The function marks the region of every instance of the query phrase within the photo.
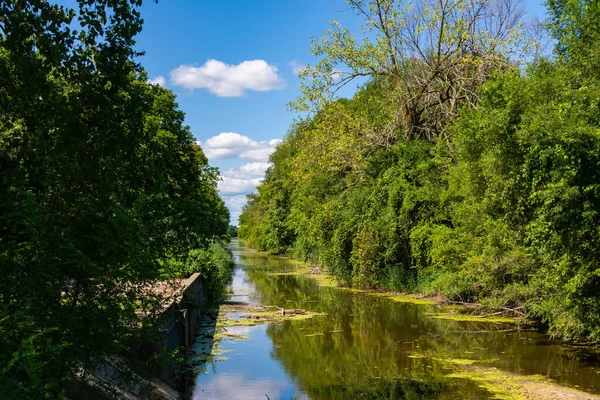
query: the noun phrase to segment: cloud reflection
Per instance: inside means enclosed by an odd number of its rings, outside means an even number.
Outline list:
[[[265,394],[271,399],[276,399],[285,398],[285,392],[289,392],[289,385],[284,382],[265,379],[248,379],[242,374],[223,374],[213,375],[208,382],[201,382],[201,378],[194,389],[193,400],[215,399],[244,400],[266,399]]]

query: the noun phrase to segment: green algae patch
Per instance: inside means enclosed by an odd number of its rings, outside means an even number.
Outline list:
[[[318,285],[324,287],[340,287],[338,281],[334,278],[328,275],[324,274],[319,274],[307,273],[303,275],[306,276],[312,279],[316,280]]]
[[[446,375],[446,378],[467,379],[472,381],[482,388],[493,394],[495,399],[518,400],[524,400],[529,399],[532,394],[538,393],[544,397],[541,398],[549,398],[544,395],[558,390],[562,392],[571,392],[571,389],[562,387],[555,385],[540,375],[526,375],[522,376],[502,371],[495,368],[489,368],[471,367],[462,371],[453,373]],[[455,365],[457,360],[453,360]]]
[[[432,305],[437,303],[435,301],[423,298],[410,297],[404,296],[388,296],[386,297],[390,299],[397,302],[408,303],[423,305]]]
[[[211,353],[213,356],[217,356],[222,355],[226,353],[232,352],[234,350],[226,349],[219,349],[219,348],[215,346],[212,351]]]
[[[402,295],[393,293],[379,292],[368,292],[373,296],[386,298],[394,301],[404,303],[408,303],[420,305],[434,305],[439,303],[434,300],[421,297],[406,295]]]
[[[482,322],[486,323],[509,324],[514,324],[518,322],[516,318],[500,316],[494,316],[476,315],[453,313],[434,313],[427,316],[430,318],[435,319],[439,319],[455,321],[462,322]]]
[[[477,364],[490,364],[499,361],[499,358],[484,359],[462,358],[455,358],[449,357],[443,358],[432,356],[430,358],[445,365],[450,367],[459,366],[469,366]],[[463,352],[466,354],[472,354],[472,352]]]
[[[234,334],[226,332],[222,332],[224,333],[218,333],[214,335],[215,342],[217,342],[223,339],[227,339],[244,340],[248,339],[249,337],[248,335]]]
[[[468,359],[450,359],[449,362],[453,364],[460,365],[471,365],[477,362],[478,362],[478,360]]]
[[[472,364],[488,361],[484,360],[446,359],[444,361],[453,365],[460,370],[444,376],[447,378],[462,379],[469,380],[492,394],[494,399],[509,400],[543,399],[558,398],[568,398],[574,400],[598,400],[600,397],[571,388],[558,385],[547,378],[540,375],[520,375],[500,370],[496,368],[484,367]]]
[[[261,322],[259,321],[255,321],[244,319],[228,320],[230,319],[223,319],[218,322],[217,326],[220,327],[244,326],[253,326],[257,325]]]
[[[372,292],[366,289],[362,289],[350,287],[340,286],[339,288],[343,290],[355,293],[368,293],[366,294],[372,293]]]
[[[305,320],[317,316],[322,316],[327,314],[298,309],[285,309],[272,306],[265,307],[261,306],[251,306],[246,303],[234,303],[225,304],[221,307],[221,311],[226,311],[225,315],[218,318],[217,327],[224,328],[236,326],[253,326],[261,324],[273,324],[282,323],[288,320],[294,321],[301,320]],[[231,311],[240,312],[244,312],[244,314],[238,315],[234,318],[228,318],[227,316]]]
[[[313,317],[327,315],[324,313],[320,313],[303,310],[285,310],[288,311],[284,313],[279,311],[264,311],[252,312],[246,315],[242,315],[241,318],[247,321],[257,323],[281,323],[288,320],[294,321],[301,320],[305,320]]]
[[[523,394],[523,390],[521,386],[516,384],[515,380],[511,379],[512,377],[493,371],[482,371],[472,370],[453,373],[445,376],[448,378],[467,379],[472,381],[482,388],[494,395],[493,399],[508,400],[525,400],[528,398]]]

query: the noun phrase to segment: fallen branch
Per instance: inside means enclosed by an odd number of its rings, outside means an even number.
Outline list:
[[[493,316],[501,315],[505,313],[503,311],[499,311],[499,312],[488,314],[476,315],[473,317],[478,318],[485,318]]]
[[[308,311],[301,309],[290,309],[286,310],[283,308],[277,307],[278,311],[282,314],[280,315],[304,315],[308,314]]]
[[[483,305],[478,303],[460,302],[457,301],[445,300],[443,303],[455,304],[460,305],[476,307],[483,307]]]
[[[462,305],[466,306],[479,308],[483,307],[483,305],[479,303],[460,302],[458,301],[445,300],[443,303],[446,304],[453,304]],[[512,308],[504,307],[497,307],[500,309],[504,311],[505,312],[511,312],[519,315],[524,316],[527,314],[523,312],[518,310],[518,309],[523,307]],[[481,316],[481,317],[497,315],[501,314],[503,312],[499,312],[497,313]]]
[[[518,309],[513,309],[504,307],[500,307],[500,309],[518,314],[522,316],[523,316],[527,315],[523,312],[521,311],[516,310]]]

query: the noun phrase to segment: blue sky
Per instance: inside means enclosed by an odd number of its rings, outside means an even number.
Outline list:
[[[218,187],[232,214],[232,223],[237,224],[237,218],[245,201],[245,194],[250,193],[259,182],[267,166],[268,155],[283,137],[294,117],[286,108],[286,104],[297,97],[300,82],[296,76],[298,69],[307,64],[315,64],[317,60],[310,54],[311,37],[322,35],[332,19],[338,19],[346,27],[359,29],[361,21],[349,12],[341,12],[348,8],[343,0],[162,0],[157,4],[147,0],[141,10],[145,26],[137,41],[137,48],[146,52],[140,60],[151,80],[173,90],[178,97],[179,106],[186,114],[186,122],[209,158],[211,164],[220,168],[223,178]],[[529,16],[537,15],[543,18],[544,9],[539,0],[522,1]]]

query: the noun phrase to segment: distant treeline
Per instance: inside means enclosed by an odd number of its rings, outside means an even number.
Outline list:
[[[152,287],[154,282],[201,271],[210,290],[217,294],[226,286],[233,265],[231,256],[216,238],[226,233],[230,216],[217,192],[218,171],[210,165],[187,126],[171,91],[148,83],[145,71],[135,62],[134,37],[141,29],[140,0],[78,0],[74,10],[43,0],[0,1],[0,398],[9,399],[73,398],[90,394],[91,386],[86,384],[105,357],[137,355],[142,342],[155,340],[159,329],[154,315],[164,300]]]
[[[337,23],[312,45],[320,63],[303,71],[303,93],[291,107],[310,114],[294,124],[271,158],[272,165],[256,194],[251,194],[240,218],[239,235],[257,249],[288,254],[323,266],[348,286],[441,294],[455,301],[476,302],[495,309],[510,308],[548,325],[551,332],[565,339],[600,340],[600,5],[593,1],[547,0],[548,21],[535,29],[523,22],[517,1],[423,0],[409,7],[408,2],[388,0],[348,1],[353,11],[363,19],[369,34],[358,38]],[[334,92],[354,78],[368,79],[351,99],[336,99]],[[554,39],[554,54],[548,58],[542,47],[546,35]]]

